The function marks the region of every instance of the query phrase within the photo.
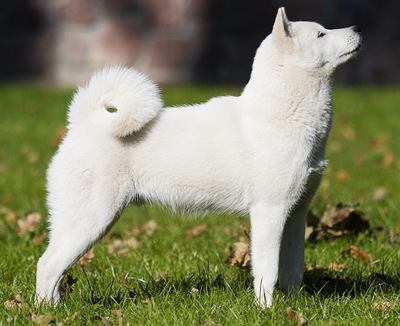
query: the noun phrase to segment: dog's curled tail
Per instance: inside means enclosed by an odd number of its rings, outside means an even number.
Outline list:
[[[140,130],[158,114],[163,106],[158,87],[144,75],[131,68],[120,66],[109,66],[95,73],[85,87],[80,87],[75,94],[69,107],[68,120],[72,128],[75,125],[83,125],[87,128],[106,129],[108,133],[115,137],[124,137]]]

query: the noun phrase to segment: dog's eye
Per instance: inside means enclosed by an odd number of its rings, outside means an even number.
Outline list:
[[[319,32],[318,33],[317,37],[320,38],[324,37],[326,34],[327,33]]]

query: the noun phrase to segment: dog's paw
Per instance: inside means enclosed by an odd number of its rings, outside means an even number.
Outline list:
[[[273,304],[273,295],[266,292],[262,293],[264,294],[256,295],[256,305],[260,308],[262,309],[271,308]]]
[[[255,280],[254,285],[256,304],[262,309],[268,308],[272,307],[273,303],[273,295],[274,287],[272,284],[269,286],[265,286],[267,285],[260,281]]]

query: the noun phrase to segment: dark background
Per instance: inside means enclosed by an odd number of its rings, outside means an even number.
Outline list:
[[[337,28],[357,25],[361,27],[364,38],[363,50],[358,59],[338,70],[335,79],[348,84],[383,84],[400,82],[400,20],[398,16],[400,9],[400,1],[330,0],[292,1],[194,0],[190,1],[168,0],[129,1],[123,0],[108,1],[68,0],[43,1],[33,0],[3,0],[0,4],[0,81],[6,81],[26,79],[43,80],[51,83],[72,84],[85,79],[93,70],[110,63],[124,63],[136,66],[150,74],[152,78],[163,83],[192,82],[235,84],[244,83],[248,78],[255,50],[264,37],[270,33],[277,8],[285,5],[289,20],[305,20],[316,21],[328,28]]]

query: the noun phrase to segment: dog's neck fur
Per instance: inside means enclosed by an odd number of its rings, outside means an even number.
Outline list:
[[[311,136],[321,138],[325,141],[331,125],[331,84],[329,76],[294,66],[288,63],[282,62],[282,56],[274,48],[271,44],[272,40],[269,36],[261,45],[257,51],[254,61],[250,79],[241,96],[254,104],[249,110],[259,113],[267,120],[277,122],[282,121],[291,128],[299,127]]]

